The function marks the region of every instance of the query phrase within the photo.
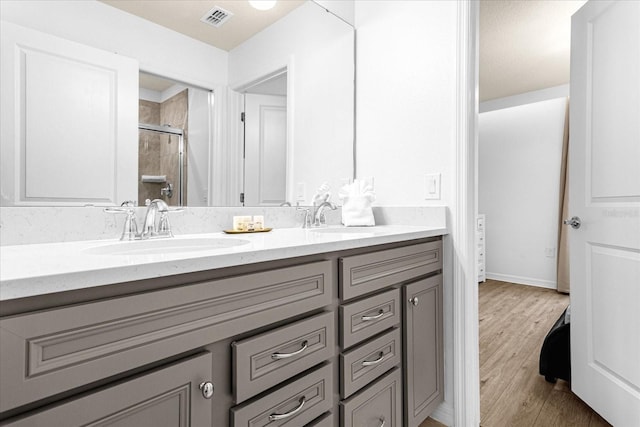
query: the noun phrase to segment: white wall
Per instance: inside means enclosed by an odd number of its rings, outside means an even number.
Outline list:
[[[556,288],[556,263],[558,235],[560,178],[566,98],[558,98],[482,113],[479,117],[478,211],[486,215],[486,270],[488,278],[552,288]],[[532,98],[523,96],[520,102],[525,103]],[[551,257],[546,255],[545,250],[554,251]]]
[[[455,132],[456,44],[457,27],[456,16],[456,2],[444,1],[376,1],[356,1],[357,55],[357,152],[356,168],[358,177],[374,176],[378,205],[430,205],[452,202],[451,174]],[[425,200],[425,176],[429,173],[442,173],[442,200]]]
[[[318,4],[325,8],[329,11],[342,19],[352,25],[355,25],[355,0],[313,0]]]
[[[142,70],[202,87],[212,89],[219,84],[227,84],[227,52],[160,26],[95,0],[69,1],[23,1],[1,0],[0,5],[0,18],[4,20],[84,44],[137,59]]]
[[[326,180],[336,195],[342,179],[350,179],[353,175],[353,123],[354,109],[353,89],[354,67],[353,53],[354,35],[353,28],[312,2],[308,2],[233,50],[229,54],[229,87],[236,89],[287,66],[287,76],[288,118],[293,117],[288,124],[289,154],[291,172],[288,177],[288,200],[296,201],[294,189],[299,182],[306,185],[306,200],[308,204],[316,189]]]
[[[357,62],[356,173],[357,178],[373,177],[377,199],[375,204],[382,206],[414,206],[447,204],[448,208],[448,227],[452,227],[451,219],[456,207],[455,189],[456,116],[458,41],[458,4],[454,1],[373,1],[357,0],[355,6],[357,41]],[[455,236],[449,235],[444,238],[444,293],[445,401],[432,416],[447,425],[452,425],[454,416],[453,399],[453,266],[457,251],[453,248]],[[441,173],[441,200],[424,200],[426,173]]]
[[[208,206],[210,182],[209,170],[210,148],[210,139],[212,123],[212,92],[193,88],[189,88],[188,95],[188,132],[187,163],[187,203],[189,207],[201,207]]]

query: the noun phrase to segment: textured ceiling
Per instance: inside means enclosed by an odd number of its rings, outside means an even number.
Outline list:
[[[484,101],[569,83],[570,33],[571,15],[587,1],[551,0],[544,1],[534,0],[480,0],[479,46],[479,93],[480,101]]]
[[[248,1],[238,0],[100,0],[102,2],[193,38],[227,51],[232,49],[304,3],[304,0],[284,0],[278,1],[273,9],[265,11],[260,11],[249,5]],[[218,28],[211,26],[200,21],[201,17],[211,10],[216,5],[234,14],[228,21]]]

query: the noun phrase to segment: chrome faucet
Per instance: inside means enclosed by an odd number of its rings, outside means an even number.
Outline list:
[[[105,208],[104,211],[108,213],[125,213],[127,216],[125,220],[124,228],[120,240],[141,240],[157,237],[173,237],[168,217],[169,207],[162,199],[155,199],[150,202],[149,201],[141,233],[138,233],[138,227],[135,212],[134,203],[129,201],[123,203],[120,207],[110,208]],[[179,211],[183,209],[179,208],[173,211]]]
[[[155,199],[148,205],[145,218],[140,235],[140,239],[147,239],[151,237],[173,237],[168,218],[169,209],[167,203],[160,199]],[[158,214],[160,214],[159,219],[157,219]]]
[[[326,225],[326,220],[324,212],[326,208],[330,208],[332,210],[336,210],[337,206],[329,201],[325,201],[318,205],[319,206],[314,206],[313,222],[312,227],[320,227]]]

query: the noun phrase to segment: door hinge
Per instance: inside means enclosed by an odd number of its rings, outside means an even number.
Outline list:
[[[244,203],[245,195],[243,192],[241,193],[240,194],[240,203]]]
[[[244,122],[245,120],[245,112],[241,112],[241,121]]]

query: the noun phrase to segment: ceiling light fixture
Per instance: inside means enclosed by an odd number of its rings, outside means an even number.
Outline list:
[[[271,9],[275,6],[276,2],[276,0],[249,0],[250,5],[256,9],[261,10],[267,10]]]

